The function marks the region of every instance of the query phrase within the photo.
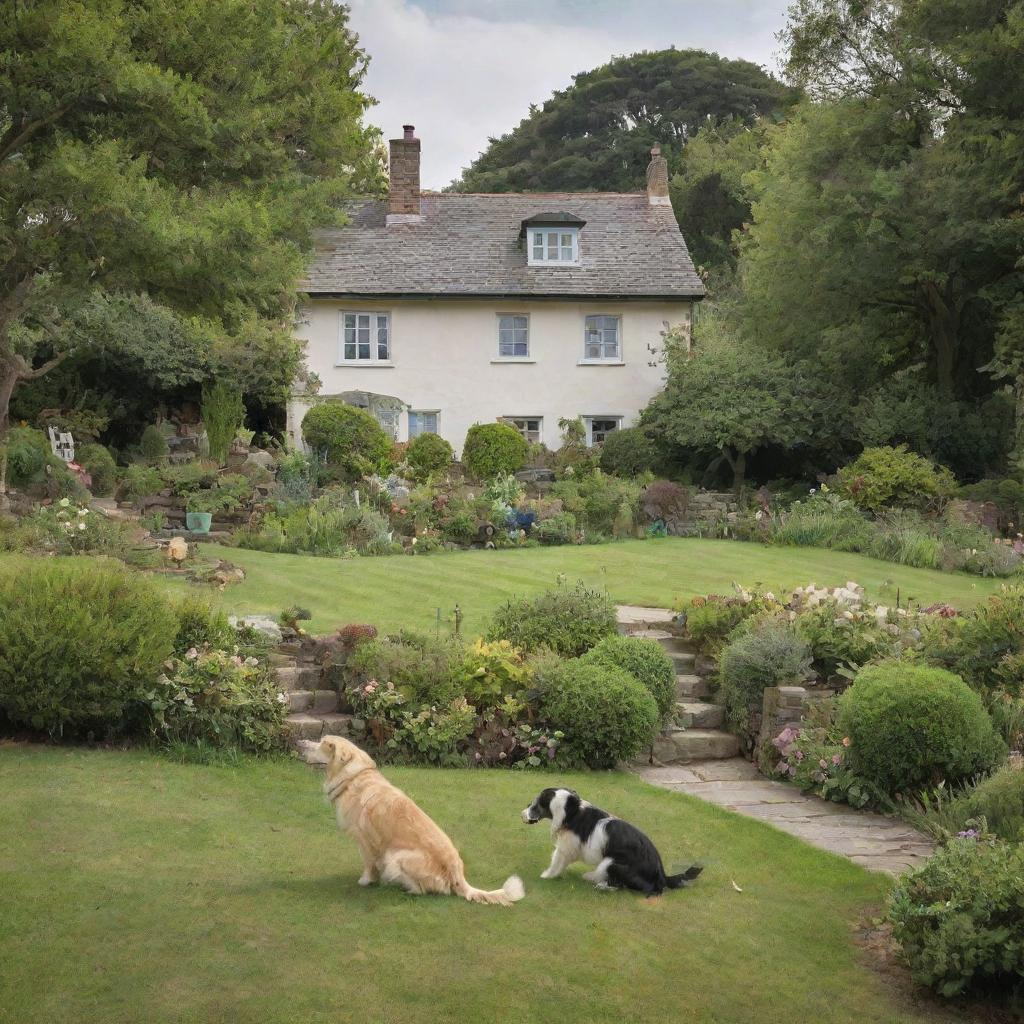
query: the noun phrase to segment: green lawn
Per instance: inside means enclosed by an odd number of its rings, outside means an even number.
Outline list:
[[[711,592],[729,593],[733,581],[782,589],[806,584],[833,585],[854,580],[865,586],[873,597],[889,602],[910,597],[923,602],[947,601],[959,607],[970,607],[998,589],[999,581],[900,566],[857,555],[812,548],[775,548],[737,542],[668,538],[589,546],[447,553],[418,557],[384,557],[343,560],[267,553],[203,545],[204,553],[229,559],[245,568],[248,579],[224,593],[224,603],[228,610],[276,613],[294,603],[312,610],[311,631],[324,632],[348,622],[370,622],[388,630],[400,627],[431,628],[439,607],[445,619],[457,603],[465,613],[464,632],[480,631],[491,612],[509,596],[533,593],[553,586],[561,573],[571,583],[579,579],[608,590],[617,602],[667,607],[677,600]]]
[[[935,1022],[950,1019],[926,1002],[909,1006],[891,979],[875,974],[854,942],[854,926],[883,901],[887,880],[753,821],[617,773],[564,776],[593,801],[646,827],[673,868],[700,858],[706,871],[694,887],[650,901],[628,893],[600,893],[579,879],[579,865],[560,881],[538,880],[551,852],[547,828],[523,826],[517,814],[547,778],[526,773],[395,769],[388,773],[448,830],[463,854],[472,883],[495,888],[514,870],[527,881],[527,898],[511,910],[356,886],[360,865],[353,844],[338,832],[314,771],[296,762],[266,762],[216,768],[175,764],[154,754],[0,744],[0,1023],[67,1019],[79,1023],[225,1022],[534,1024],[539,1021],[740,1024]]]

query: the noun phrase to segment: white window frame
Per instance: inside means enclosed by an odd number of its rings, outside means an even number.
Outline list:
[[[498,312],[496,316],[498,335],[497,353],[494,360],[498,362],[533,362],[530,347],[530,314],[522,313]],[[502,321],[511,318],[525,321],[526,343],[526,353],[522,355],[502,353]],[[513,349],[517,342],[513,335]],[[518,331],[519,327],[513,327],[513,332]]]
[[[392,366],[393,346],[391,316],[390,312],[379,310],[366,310],[342,309],[339,315],[339,338],[338,365],[351,366]],[[369,317],[369,357],[359,357],[358,317]],[[349,328],[347,322],[349,317],[356,318],[355,357],[346,356],[346,332]],[[381,323],[382,319],[386,336],[387,356],[382,358],[379,353]]]
[[[502,417],[501,421],[511,426],[519,432],[529,444],[543,444],[543,416],[536,416],[528,415],[526,416],[506,416]],[[535,439],[531,439],[529,434],[534,432],[527,427],[530,422],[536,422],[537,426]],[[524,427],[519,425],[524,423]]]
[[[528,227],[526,237],[528,266],[579,266],[579,227],[553,225],[547,226],[538,225]],[[553,238],[557,239],[553,250],[551,244]],[[568,235],[568,246],[564,243]]]
[[[440,435],[439,431],[440,425],[440,410],[434,409],[416,410],[410,409],[408,413],[408,440],[412,440],[416,437],[424,433],[434,433]],[[435,429],[432,431],[420,430],[417,434],[413,434],[412,429],[412,417],[415,416],[421,417],[426,416],[433,416],[435,419]]]
[[[596,443],[601,443],[594,441],[593,430],[595,422],[614,422],[615,425],[611,431],[605,431],[606,435],[622,429],[623,416],[619,415],[594,415],[583,417],[586,428],[586,443],[588,447],[592,447]]]
[[[623,319],[620,314],[606,313],[594,313],[584,315],[584,328],[583,353],[580,364],[588,364],[621,365],[623,361],[623,348],[622,327]],[[589,351],[589,336],[590,332],[589,321],[597,318],[604,320],[614,320],[616,324],[616,346],[615,355],[609,356],[604,354],[604,345],[603,332],[607,330],[606,326],[602,326],[602,356],[590,356]]]

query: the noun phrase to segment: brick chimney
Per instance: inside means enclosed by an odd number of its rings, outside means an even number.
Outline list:
[[[651,150],[651,160],[647,169],[647,192],[650,206],[671,205],[668,183],[668,168],[667,161],[661,154],[660,146],[656,144]]]
[[[420,140],[415,137],[413,125],[403,125],[403,138],[390,140],[389,177],[389,190],[387,214],[387,224],[416,223],[421,222],[420,195]]]

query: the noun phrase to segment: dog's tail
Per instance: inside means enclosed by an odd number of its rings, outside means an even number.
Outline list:
[[[456,891],[461,896],[471,902],[509,906],[525,897],[525,887],[519,876],[513,875],[508,878],[501,889],[487,891],[478,889],[470,885],[463,877],[461,885]]]
[[[669,889],[676,889],[684,886],[695,879],[701,874],[703,867],[699,865],[694,865],[684,871],[678,874],[666,876],[666,884]]]

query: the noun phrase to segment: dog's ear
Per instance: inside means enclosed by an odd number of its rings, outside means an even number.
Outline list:
[[[569,795],[565,802],[565,809],[563,821],[567,823],[573,819],[580,810],[581,802],[580,798],[575,791],[570,790]]]
[[[327,736],[322,739],[319,748],[320,752],[327,758],[329,763],[339,762],[344,763],[351,759],[351,752],[348,743],[340,737],[334,736]]]

